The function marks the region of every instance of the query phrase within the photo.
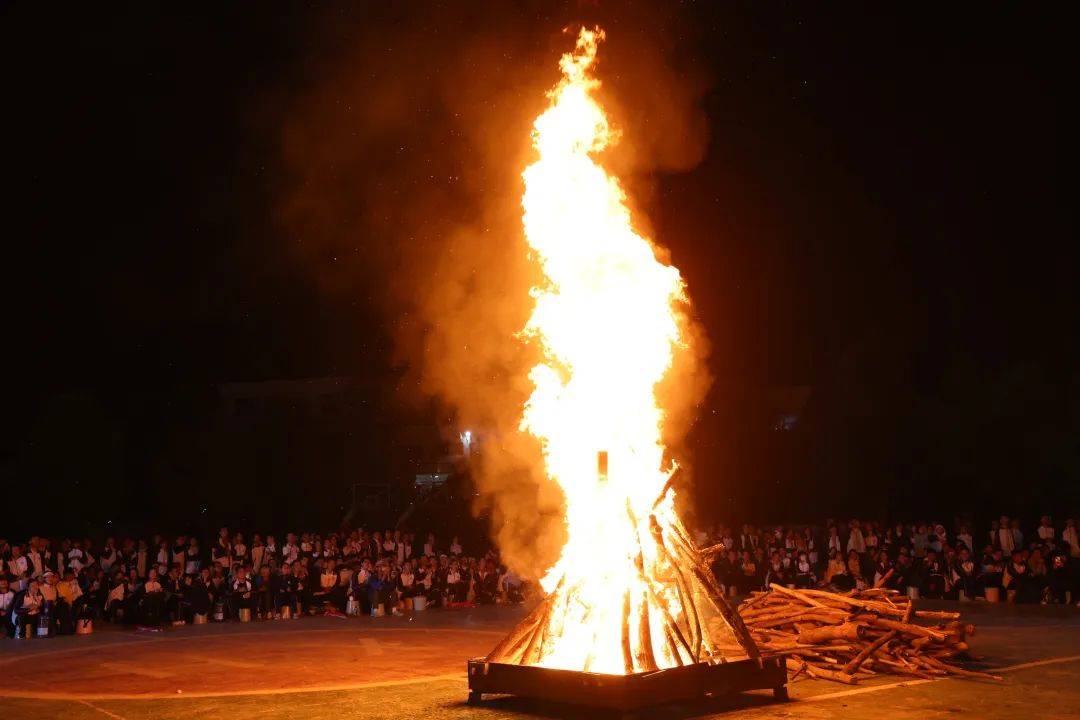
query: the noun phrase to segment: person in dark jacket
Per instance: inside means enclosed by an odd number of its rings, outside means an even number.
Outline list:
[[[211,580],[211,570],[207,567],[202,567],[197,576],[188,575],[184,590],[185,604],[192,617],[187,619],[194,620],[194,615],[209,616],[214,602],[213,587]]]

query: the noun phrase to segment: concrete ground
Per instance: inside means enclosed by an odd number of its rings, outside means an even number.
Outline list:
[[[466,705],[465,660],[486,653],[523,614],[520,608],[484,608],[473,610],[441,610],[419,613],[413,618],[314,618],[263,623],[187,626],[152,634],[107,627],[92,635],[40,640],[0,640],[0,717],[94,719],[227,718],[426,719],[576,718],[597,720],[605,714],[507,697],[486,699],[479,708]],[[1080,718],[1080,609],[970,604],[958,606],[979,629],[971,640],[974,652],[984,657],[981,666],[1004,676],[1003,683],[953,679],[930,681],[883,677],[852,687],[812,679],[791,684],[791,703],[776,704],[768,692],[744,694],[710,701],[649,709],[642,717],[675,720],[703,717],[732,718],[888,718],[892,720],[961,714],[979,718]]]

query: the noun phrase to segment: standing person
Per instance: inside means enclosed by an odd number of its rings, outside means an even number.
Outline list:
[[[26,555],[29,565],[29,573],[31,577],[41,577],[46,569],[44,559],[39,549],[40,540],[36,537],[32,537],[28,544]]]
[[[960,530],[956,538],[958,544],[961,544],[971,552],[974,552],[973,539],[969,526],[965,524],[960,526]]]
[[[1040,518],[1040,524],[1037,530],[1037,535],[1043,543],[1053,543],[1055,536],[1055,529],[1052,524],[1050,516],[1045,515]]]
[[[13,614],[15,593],[10,588],[9,582],[5,574],[0,573],[0,633],[6,634],[10,639],[14,634]]]
[[[1062,534],[1062,539],[1068,546],[1068,553],[1073,559],[1080,558],[1080,533],[1078,531],[1075,519],[1070,518],[1066,520],[1064,532]]]
[[[850,528],[847,547],[849,554],[853,550],[861,557],[866,551],[866,545],[864,536],[862,532],[860,520],[856,519],[850,521]]]
[[[172,555],[168,566],[176,565],[183,569],[186,564],[187,539],[182,534],[175,539],[172,548]]]
[[[423,549],[424,555],[430,557],[436,557],[436,541],[434,533],[429,533]]]
[[[828,537],[826,547],[826,553],[831,558],[834,554],[842,557],[844,551],[838,528],[832,523],[828,528]]]
[[[867,531],[864,536],[866,549],[871,558],[876,557],[880,544],[880,536],[878,532],[876,523],[872,522],[867,524]]]
[[[99,554],[99,565],[104,572],[109,573],[118,559],[118,552],[115,545],[115,539],[109,536],[105,542],[104,546]]]
[[[257,533],[253,535],[251,551],[252,566],[255,573],[259,574],[261,570],[264,560],[265,547],[260,534]]]
[[[234,538],[232,549],[232,558],[233,564],[238,563],[246,565],[250,560],[248,552],[248,548],[244,541],[242,533],[237,532]]]
[[[999,521],[997,533],[998,537],[996,547],[1000,547],[1005,557],[1010,557],[1013,551],[1017,547],[1008,516],[1002,515]]]
[[[211,552],[211,556],[212,562],[220,567],[223,572],[232,567],[231,557],[232,551],[232,546],[227,536],[219,536],[219,537]],[[223,528],[222,531],[227,533],[227,529]]]
[[[276,539],[273,535],[267,535],[266,541],[263,552],[264,563],[268,565],[276,572],[277,567],[280,565],[279,552]]]
[[[31,577],[29,572],[30,566],[29,560],[23,553],[23,549],[21,545],[13,545],[11,549],[11,556],[7,563],[9,574],[17,578],[24,577]]]
[[[200,572],[201,565],[200,550],[196,537],[192,536],[189,540],[184,556],[184,575],[193,576]]]
[[[148,543],[144,540],[140,539],[138,545],[136,553],[134,570],[138,578],[146,578],[149,566],[149,555],[150,553]]]
[[[1020,524],[1018,519],[1013,519],[1010,525],[1011,532],[1013,537],[1013,548],[1023,548],[1024,536],[1020,528]]]
[[[297,536],[293,533],[288,533],[286,537],[286,542],[282,550],[282,563],[292,566],[296,565],[298,561],[300,552],[297,542]]]

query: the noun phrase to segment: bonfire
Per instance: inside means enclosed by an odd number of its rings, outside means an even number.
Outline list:
[[[574,50],[560,58],[562,78],[549,93],[549,107],[535,120],[533,138],[537,159],[524,171],[523,220],[525,237],[545,281],[533,290],[536,305],[521,335],[541,348],[544,360],[530,371],[533,390],[523,410],[521,428],[540,440],[546,472],[564,491],[567,540],[559,558],[541,580],[547,598],[488,656],[487,661],[608,674],[631,674],[700,663],[720,663],[733,646],[741,657],[758,657],[757,648],[708,567],[709,552],[698,548],[677,513],[672,479],[678,468],[667,460],[661,437],[665,414],[654,389],[670,370],[676,353],[687,351],[685,284],[677,268],[658,259],[655,245],[636,230],[623,186],[603,168],[599,158],[618,138],[595,94],[599,84],[593,72],[603,31],[582,29]]]

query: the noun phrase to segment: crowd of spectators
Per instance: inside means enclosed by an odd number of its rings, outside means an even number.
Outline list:
[[[828,521],[824,526],[713,527],[699,539],[713,546],[723,545],[712,568],[728,592],[744,593],[776,584],[805,588],[827,587],[844,592],[853,588],[886,587],[927,598],[1004,600],[1025,603],[1063,603],[1080,601],[1080,544],[1075,520],[1069,519],[1060,528],[1046,515],[1033,527],[1023,528],[1018,520],[1003,516],[976,533],[969,524],[957,523],[950,532],[939,522],[882,524],[854,519],[847,522]]]
[[[118,543],[111,536],[98,548],[91,540],[31,538],[25,543],[12,543],[0,538],[0,623],[7,637],[75,632],[78,626],[94,619],[147,626],[239,619],[277,619],[316,614],[401,615],[422,603],[425,607],[522,601],[527,584],[501,565],[494,550],[468,555],[456,537],[441,546],[432,533],[420,542],[414,534],[402,531],[286,534],[280,543],[275,536],[254,534],[248,538],[222,527],[217,537],[204,546],[196,536],[154,537],[150,540],[125,538]]]
[[[281,542],[273,535],[246,535],[223,528],[206,546],[195,536],[107,539],[99,548],[91,540],[32,538],[21,544],[0,539],[0,629],[5,635],[72,633],[80,623],[97,620],[148,626],[239,619],[269,620],[307,615],[404,614],[420,604],[431,607],[523,601],[529,584],[501,564],[495,550],[467,555],[456,537],[443,546],[429,533],[421,543],[413,533],[395,530],[286,534]],[[1080,539],[1074,519],[1057,528],[1048,516],[1026,529],[1016,520],[1003,516],[978,533],[958,522],[950,533],[941,522],[887,525],[853,519],[845,523],[830,520],[821,526],[714,527],[697,534],[700,544],[717,550],[713,570],[727,593],[742,594],[774,584],[847,590],[866,587],[886,587],[928,598],[1003,600],[1024,603],[1080,602]]]

